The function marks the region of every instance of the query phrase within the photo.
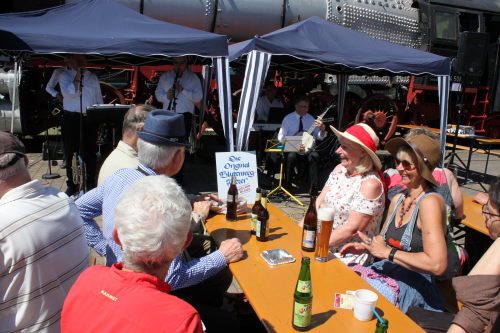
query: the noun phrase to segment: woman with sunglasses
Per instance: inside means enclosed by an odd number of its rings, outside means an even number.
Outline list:
[[[398,286],[397,302],[401,310],[406,312],[411,305],[434,311],[443,311],[443,303],[437,288],[434,284],[434,277],[443,274],[447,267],[447,248],[445,236],[445,204],[443,198],[435,190],[437,183],[432,174],[433,169],[438,165],[441,159],[441,155],[439,143],[426,135],[417,135],[409,139],[397,138],[388,141],[385,147],[396,160],[397,168],[403,183],[407,188],[406,192],[396,195],[391,202],[388,212],[388,217],[380,234],[372,239],[363,233],[357,232],[363,242],[347,244],[342,250],[341,254],[366,252],[381,260],[369,266],[373,271],[396,281]]]
[[[458,277],[453,279],[453,286],[456,292],[457,300],[462,301],[462,307],[459,313],[455,317],[448,333],[459,333],[500,332],[500,322],[499,318],[500,304],[500,193],[500,177],[497,177],[490,187],[489,192],[489,201],[484,205],[482,210],[484,219],[490,235],[494,242],[470,272],[467,276]]]

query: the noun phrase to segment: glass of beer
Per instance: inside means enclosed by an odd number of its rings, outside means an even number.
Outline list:
[[[329,248],[329,241],[332,229],[333,224],[334,212],[334,208],[320,207],[317,214],[318,218],[318,228],[317,233],[316,246],[315,259],[321,262],[325,262],[328,260]]]

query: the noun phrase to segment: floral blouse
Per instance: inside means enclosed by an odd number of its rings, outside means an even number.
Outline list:
[[[328,191],[325,196],[324,204],[329,207],[334,208],[335,212],[333,226],[333,230],[347,224],[350,212],[354,211],[373,216],[373,219],[364,231],[370,238],[378,234],[385,207],[385,196],[383,192],[375,199],[366,199],[360,192],[361,183],[366,180],[371,178],[376,179],[382,184],[380,177],[376,172],[370,172],[364,175],[348,176],[346,167],[341,167],[340,172],[331,173],[324,187],[329,187]],[[347,262],[355,262],[359,264],[365,264],[368,259],[368,255],[364,254],[359,256],[352,256],[351,260],[347,260]],[[348,242],[345,242],[331,249],[334,253],[338,252]],[[356,236],[349,241],[360,242],[359,238]]]

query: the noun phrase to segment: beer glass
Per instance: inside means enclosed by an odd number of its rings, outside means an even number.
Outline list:
[[[318,218],[318,228],[317,233],[316,246],[315,259],[321,262],[325,262],[328,260],[329,246],[329,241],[332,229],[333,224],[334,212],[334,208],[320,207],[317,214]]]

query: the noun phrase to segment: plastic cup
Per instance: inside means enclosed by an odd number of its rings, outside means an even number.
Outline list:
[[[358,289],[360,290],[355,291],[354,296],[355,301],[354,302],[354,317],[361,321],[370,321],[373,317],[373,313],[371,309],[371,306],[375,307],[376,303],[378,299],[378,295],[370,290],[362,289]]]
[[[323,207],[318,210],[317,218],[318,216],[318,226],[316,244],[316,249],[315,258],[317,261],[324,262],[328,261],[329,247],[329,243],[330,237],[332,230],[333,220],[335,211],[331,208],[323,208]]]

